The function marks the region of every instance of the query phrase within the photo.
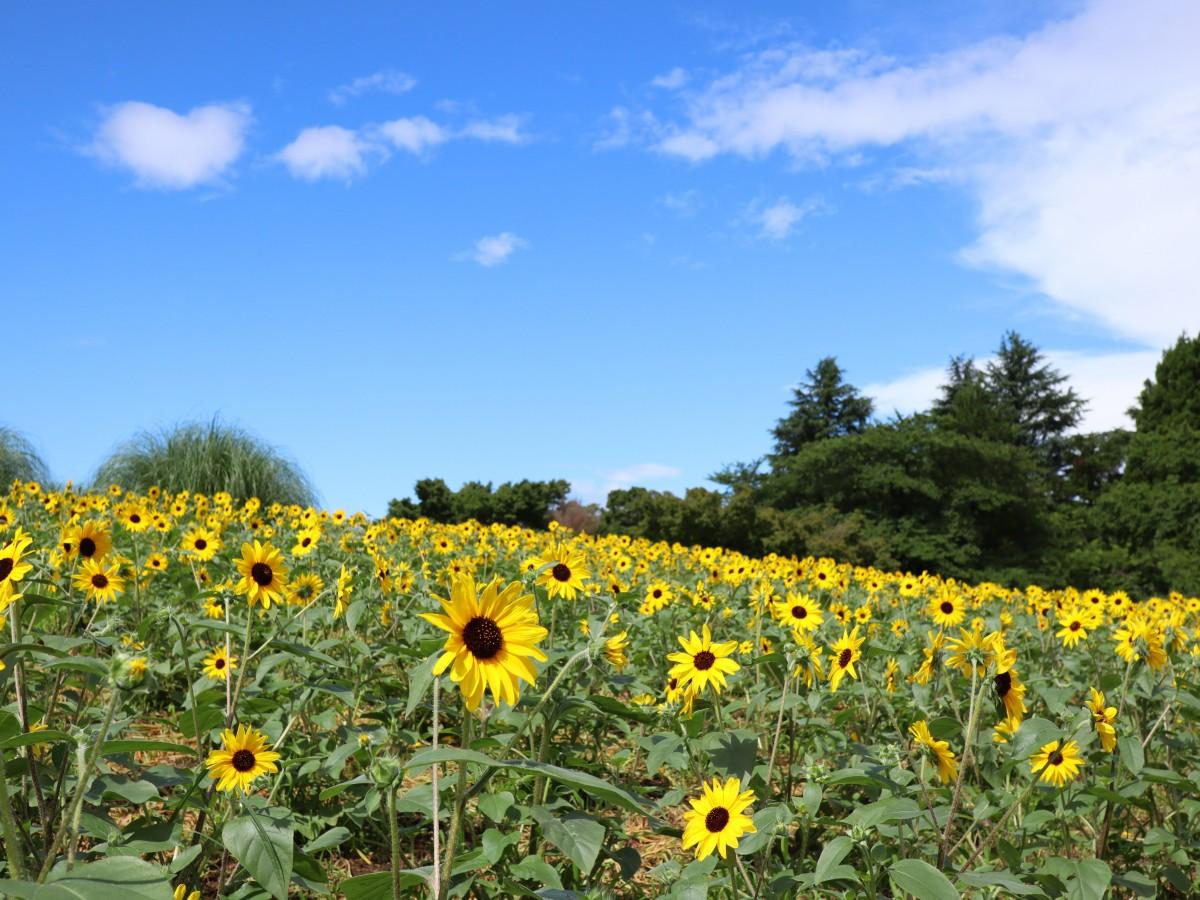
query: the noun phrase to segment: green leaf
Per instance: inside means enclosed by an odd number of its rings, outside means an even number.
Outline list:
[[[510,874],[517,879],[534,881],[540,884],[558,889],[562,887],[561,879],[555,869],[548,864],[539,856],[530,856],[523,859],[510,869]],[[348,900],[355,900],[355,898],[348,898]]]
[[[1022,722],[1015,736],[1011,739],[1010,744],[1013,759],[1020,760],[1027,758],[1047,743],[1061,737],[1061,729],[1054,723],[1041,717],[1031,717]]]
[[[424,659],[411,673],[409,677],[409,691],[406,703],[405,712],[406,717],[412,715],[431,687],[434,678],[432,670],[443,651],[439,650]]]
[[[890,797],[857,808],[843,820],[847,824],[873,828],[878,825],[889,822],[916,818],[923,814],[918,804],[913,799],[898,797]]]
[[[589,701],[603,711],[634,722],[645,724],[655,721],[657,717],[656,713],[627,705],[612,697],[594,694],[587,697]]]
[[[162,752],[181,753],[194,756],[199,755],[196,748],[182,744],[165,741],[155,740],[130,739],[105,741],[101,746],[101,756],[111,756],[124,753],[143,752]]]
[[[104,677],[108,675],[109,667],[105,662],[94,658],[84,657],[69,657],[65,658],[52,660],[43,664],[42,669],[63,669],[71,671],[78,671],[86,674]]]
[[[719,738],[717,748],[710,751],[710,757],[715,768],[728,777],[746,778],[753,770],[756,762],[758,749],[758,736],[750,732],[742,731],[724,735]]]
[[[45,884],[4,880],[0,880],[0,892],[21,900],[172,900],[173,893],[168,872],[160,866],[132,857],[113,857],[90,863],[78,864],[69,872],[62,869],[53,870]]]
[[[686,765],[687,758],[683,742],[678,735],[670,733],[662,733],[653,735],[643,740],[643,744],[648,750],[646,761],[646,771],[651,774],[655,774],[664,764],[668,764],[675,769],[679,769]]]
[[[306,844],[303,848],[304,853],[314,853],[338,846],[350,837],[351,833],[349,829],[341,826],[337,826],[326,831]]]
[[[914,859],[903,859],[891,865],[888,870],[893,882],[897,887],[922,900],[958,900],[960,894],[944,874],[925,861]]]
[[[506,834],[495,828],[488,828],[482,836],[482,850],[489,863],[493,865],[499,861],[508,847],[516,845],[521,840],[521,831],[510,832]]]
[[[279,900],[286,900],[293,867],[293,827],[290,813],[281,809],[272,809],[263,814],[247,813],[226,823],[222,831],[223,845],[246,868],[259,884]]]
[[[541,828],[546,838],[574,863],[585,877],[592,871],[604,842],[606,827],[592,817],[580,812],[571,812],[560,818],[555,817],[547,808],[538,806],[531,809],[531,813]]]
[[[1155,897],[1157,893],[1157,883],[1141,872],[1136,870],[1129,870],[1120,874],[1114,874],[1112,879],[1113,883],[1127,889],[1137,896],[1142,897]]]
[[[391,872],[376,872],[347,879],[340,882],[337,888],[339,893],[344,894],[346,900],[392,900],[393,893]],[[419,889],[427,886],[427,872],[417,869],[400,871],[400,888],[407,889]]]
[[[1135,735],[1126,735],[1118,740],[1118,749],[1122,763],[1131,774],[1136,776],[1141,773],[1145,765],[1144,751],[1140,740]]]
[[[40,744],[48,744],[73,740],[71,735],[61,731],[49,729],[31,732],[24,732],[9,738],[0,743],[0,750],[4,750]]]
[[[825,845],[817,861],[813,877],[814,886],[832,878],[831,873],[853,849],[853,841],[848,837],[843,835],[834,838]]]
[[[515,797],[509,790],[482,795],[477,801],[479,810],[492,821],[500,824],[505,818],[509,809],[515,805]]]
[[[1002,888],[1006,892],[1020,896],[1039,895],[1043,893],[1039,887],[1025,883],[1007,871],[996,872],[968,872],[960,873],[957,877],[961,883],[969,887],[985,887],[994,886]]]
[[[1108,865],[1101,860],[1093,859],[1077,860],[1058,857],[1052,857],[1046,860],[1040,871],[1058,878],[1065,883],[1066,891],[1065,896],[1071,900],[1102,900],[1112,880],[1112,872]]]
[[[478,752],[456,748],[440,748],[421,751],[415,755],[404,765],[405,769],[427,768],[435,764],[445,762],[460,762],[477,764],[486,767],[522,771],[546,777],[633,812],[644,814],[649,812],[642,802],[629,792],[593,775],[548,764],[524,759],[496,760]]]

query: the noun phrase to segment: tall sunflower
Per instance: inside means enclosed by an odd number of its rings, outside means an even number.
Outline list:
[[[281,758],[280,754],[267,748],[267,739],[261,732],[241,724],[235,732],[225,728],[222,738],[222,749],[210,751],[205,763],[209,774],[216,782],[215,789],[226,792],[237,790],[247,793],[253,781],[261,775],[278,771],[277,761]]]
[[[1076,777],[1081,768],[1082,760],[1077,743],[1073,741],[1062,742],[1055,740],[1042,746],[1040,750],[1031,756],[1030,761],[1031,769],[1034,774],[1040,773],[1041,780],[1060,788]]]
[[[102,563],[92,559],[86,559],[78,572],[74,575],[73,582],[75,587],[85,592],[88,598],[98,603],[112,602],[124,589],[124,580],[119,574],[120,565],[116,561],[106,569]]]
[[[958,765],[954,752],[950,750],[948,741],[936,740],[931,733],[926,720],[920,720],[910,725],[909,732],[915,743],[925,751],[935,764],[939,778],[943,784],[947,784],[957,779]]]
[[[202,670],[204,675],[215,680],[223,681],[227,679],[230,672],[237,667],[237,657],[226,652],[225,648],[219,646],[204,658],[202,665]]]
[[[251,607],[261,603],[264,609],[269,609],[272,602],[284,602],[288,576],[287,568],[280,551],[269,543],[263,544],[256,540],[252,544],[244,543],[242,547],[242,556],[234,561],[241,577],[233,589],[240,594],[245,594]]]
[[[668,654],[668,660],[677,663],[669,670],[669,676],[678,680],[680,688],[700,694],[710,683],[717,694],[726,684],[726,675],[735,673],[741,667],[729,656],[737,649],[737,641],[714,644],[709,626],[704,624],[700,636],[693,630],[688,637],[677,637],[684,651]]]
[[[745,812],[755,800],[754,790],[742,791],[740,779],[731,776],[723,785],[719,778],[713,778],[712,782],[704,784],[701,796],[688,800],[692,808],[685,813],[685,826],[682,837],[682,849],[686,850],[694,846],[697,860],[703,860],[716,850],[723,859],[729,848],[737,848],[740,839],[744,834],[757,832],[752,820]]]
[[[449,633],[444,646],[444,652],[434,667],[433,674],[438,676],[450,668],[451,681],[460,685],[468,710],[478,709],[486,687],[491,693],[494,701],[515,705],[519,698],[519,683],[522,679],[531,685],[536,681],[537,673],[529,658],[545,662],[548,656],[536,645],[548,635],[548,630],[540,625],[531,594],[522,594],[522,584],[515,582],[500,590],[498,578],[489,583],[480,595],[472,577],[468,575],[452,580],[449,600],[439,600],[445,613],[422,613],[421,618]]]
[[[0,550],[0,611],[4,610],[17,598],[16,585],[32,568],[32,563],[22,562],[22,556],[34,541],[18,526],[12,540]]]
[[[861,648],[866,639],[859,636],[859,626],[856,625],[852,631],[844,631],[843,636],[831,647],[831,658],[829,670],[830,691],[836,691],[842,678],[848,674],[851,678],[857,678],[857,673],[854,666],[855,662],[862,658]]]

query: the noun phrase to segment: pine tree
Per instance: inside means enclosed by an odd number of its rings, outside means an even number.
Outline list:
[[[844,380],[842,371],[834,357],[825,357],[819,361],[815,369],[809,369],[806,374],[807,380],[795,388],[790,404],[792,411],[777,423],[772,432],[775,439],[774,455],[778,458],[794,455],[803,447],[812,442],[864,432],[873,412],[873,402]]]
[[[1070,387],[1064,387],[1068,378],[1046,363],[1040,350],[1011,330],[1002,339],[996,358],[985,367],[985,381],[998,406],[1014,427],[1016,440],[1025,446],[1043,447],[1058,439],[1079,424],[1086,404]]]

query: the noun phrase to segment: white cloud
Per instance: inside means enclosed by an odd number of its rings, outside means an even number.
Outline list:
[[[448,140],[449,136],[444,128],[423,116],[394,119],[377,126],[376,131],[393,146],[417,155]]]
[[[514,115],[505,115],[492,120],[476,120],[468,123],[459,132],[459,136],[487,142],[496,142],[514,144],[527,143],[531,139],[521,129],[523,123],[521,117]]]
[[[757,159],[779,150],[800,164],[842,161],[876,147],[902,146],[973,193],[979,204],[978,237],[964,253],[964,261],[1020,274],[1064,311],[1146,345],[1163,346],[1195,322],[1195,285],[1200,282],[1200,254],[1191,249],[1200,226],[1200,100],[1199,5],[1189,0],[1094,0],[1076,13],[1024,36],[991,39],[907,64],[854,47],[831,51],[786,45],[747,56],[737,69],[687,96],[683,120],[644,136],[661,152],[697,162],[725,153]]]
[[[820,204],[815,200],[809,200],[798,206],[786,197],[780,197],[776,202],[762,209],[753,205],[747,213],[747,219],[759,227],[759,237],[774,241],[780,241],[788,238],[797,224],[805,217],[819,208]]]
[[[348,100],[369,92],[379,92],[391,94],[403,94],[413,89],[417,82],[411,75],[397,70],[381,70],[370,75],[359,77],[328,92],[329,101],[337,105],[342,105]]]
[[[668,90],[675,90],[684,86],[689,80],[689,75],[687,71],[680,67],[675,67],[668,72],[655,77],[650,82],[652,86]]]
[[[476,241],[473,249],[464,254],[460,254],[460,258],[468,258],[485,267],[491,267],[505,262],[511,254],[518,250],[529,246],[527,241],[511,232],[503,232],[496,235],[483,237]]]
[[[337,126],[323,126],[303,129],[295,140],[278,152],[277,159],[283,163],[294,177],[310,181],[326,178],[349,180],[366,172],[366,156],[372,148],[353,131]]]
[[[683,474],[682,470],[674,466],[655,463],[639,463],[615,469],[594,473],[591,478],[572,479],[572,493],[585,503],[604,503],[609,492],[636,486],[646,486],[651,487],[657,482],[678,478]]]
[[[131,100],[108,108],[88,151],[104,161],[132,172],[139,187],[174,189],[185,189],[219,180],[243,152],[246,132],[252,121],[249,105],[239,103],[211,104],[194,108],[183,116],[165,108]]]
[[[1045,351],[1046,361],[1069,378],[1069,385],[1089,403],[1080,427],[1082,431],[1100,431],[1120,427],[1130,428],[1133,424],[1125,413],[1136,400],[1145,379],[1153,377],[1161,352],[1156,350],[1091,354],[1074,351]],[[890,381],[867,384],[861,391],[876,401],[876,414],[886,419],[897,411],[907,414],[928,409],[945,380],[945,368],[938,367],[918,370]],[[978,365],[986,365],[988,359],[977,360]]]
[[[693,215],[700,206],[700,193],[695,189],[689,189],[676,193],[668,193],[659,198],[659,203],[665,208],[685,217]]]

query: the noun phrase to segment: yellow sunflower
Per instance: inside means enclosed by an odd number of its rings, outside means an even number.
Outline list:
[[[682,849],[686,850],[694,846],[697,860],[703,860],[716,850],[724,859],[729,848],[737,848],[740,839],[744,834],[757,832],[752,820],[745,812],[755,800],[754,790],[742,791],[740,779],[731,776],[723,785],[718,777],[705,784],[701,796],[688,800],[692,808],[685,813],[685,826],[682,838]]]
[[[323,580],[316,573],[305,573],[289,579],[286,593],[287,603],[296,606],[304,606],[313,601],[321,592],[324,586]]]
[[[919,720],[911,725],[909,731],[914,741],[918,746],[923,748],[927,755],[935,763],[939,778],[943,784],[947,784],[957,779],[958,765],[954,752],[949,749],[949,742],[935,739],[930,731],[926,720]]]
[[[605,655],[610,664],[619,671],[627,665],[628,659],[625,652],[628,640],[628,631],[623,631],[607,639],[605,643]]]
[[[101,603],[113,601],[124,589],[124,580],[119,574],[119,563],[115,562],[106,569],[101,563],[93,559],[85,559],[82,566],[72,579],[75,587],[86,592],[88,599]]]
[[[222,543],[217,533],[200,526],[193,528],[186,533],[182,541],[182,550],[191,557],[202,562],[210,561],[222,547]]]
[[[244,543],[242,547],[242,556],[234,561],[241,577],[233,589],[240,594],[245,594],[251,608],[260,603],[268,610],[272,602],[284,602],[287,583],[287,569],[280,551],[269,543],[263,544],[256,540],[252,544]]]
[[[215,680],[223,681],[227,679],[230,671],[237,668],[237,657],[226,653],[225,647],[218,647],[205,657],[202,664],[204,675]]]
[[[225,728],[222,738],[222,749],[210,751],[205,763],[209,776],[216,781],[215,789],[226,792],[237,790],[248,792],[252,782],[261,775],[278,771],[277,761],[281,758],[280,754],[268,749],[266,736],[251,727],[240,725],[236,732]]]
[[[866,638],[859,637],[859,626],[856,625],[852,631],[844,631],[843,636],[830,648],[832,657],[829,670],[830,691],[836,691],[842,678],[848,674],[852,678],[857,678],[857,673],[853,664],[862,657],[861,648]]]
[[[519,698],[519,683],[522,679],[531,685],[536,681],[537,673],[529,658],[545,662],[548,657],[536,645],[548,635],[548,630],[540,625],[531,594],[522,594],[522,584],[515,582],[500,590],[498,579],[490,582],[479,595],[474,579],[468,575],[452,580],[449,600],[439,600],[445,613],[422,613],[421,617],[449,634],[433,673],[438,676],[450,668],[451,681],[460,685],[468,710],[478,709],[486,687],[495,701],[515,705]]]
[[[701,636],[691,631],[689,637],[677,637],[684,651],[668,654],[668,660],[677,663],[669,670],[669,676],[678,680],[679,687],[699,695],[710,683],[718,694],[726,685],[726,675],[735,673],[741,667],[730,656],[737,648],[737,640],[714,645],[709,625],[703,624]]]
[[[561,597],[573,600],[584,587],[584,581],[590,577],[590,572],[586,565],[586,557],[583,552],[566,544],[557,544],[539,558],[541,572],[536,579],[537,583],[546,589],[550,598]]]
[[[1116,732],[1113,724],[1117,714],[1117,708],[1105,705],[1105,694],[1101,691],[1090,688],[1090,699],[1085,703],[1092,714],[1094,728],[1100,737],[1102,749],[1106,752],[1112,752],[1116,746],[1117,741]]]
[[[944,589],[936,596],[930,599],[928,611],[936,625],[942,628],[954,627],[961,623],[965,617],[964,603],[957,593],[948,589]]]
[[[785,599],[774,602],[774,616],[782,623],[800,631],[815,631],[823,621],[824,613],[819,603],[806,595],[800,594],[789,594]]]
[[[20,596],[16,594],[16,585],[32,568],[32,563],[22,562],[22,557],[32,543],[32,539],[18,526],[12,540],[0,550],[0,612],[5,609]]]
[[[1039,751],[1030,758],[1031,771],[1036,774],[1040,772],[1040,779],[1060,788],[1076,777],[1081,768],[1082,760],[1077,743],[1073,741],[1061,742],[1056,740],[1043,745]]]

